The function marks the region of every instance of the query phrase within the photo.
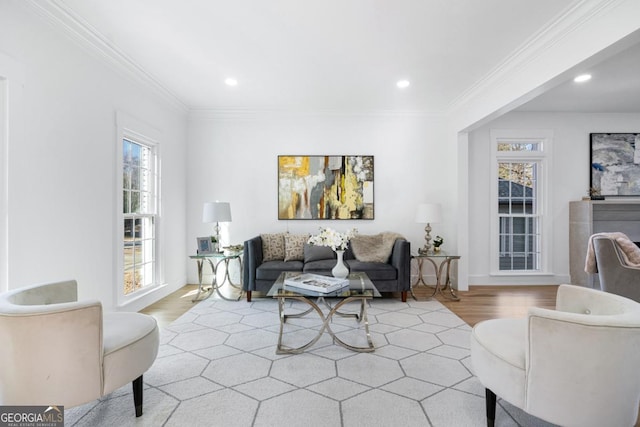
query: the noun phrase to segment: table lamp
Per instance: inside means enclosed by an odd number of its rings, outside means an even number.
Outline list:
[[[419,248],[418,251],[421,254],[425,254],[431,251],[431,237],[430,233],[432,229],[431,227],[431,223],[436,223],[441,222],[442,212],[440,204],[426,203],[420,203],[418,207],[415,219],[416,223],[426,223],[425,230],[425,244],[423,248]]]
[[[205,202],[203,209],[203,223],[216,223],[214,230],[216,241],[214,247],[215,252],[221,252],[220,247],[220,229],[219,222],[232,222],[230,207],[229,202]]]

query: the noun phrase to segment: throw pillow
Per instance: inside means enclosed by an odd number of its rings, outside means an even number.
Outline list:
[[[393,249],[393,247],[397,238],[402,238],[402,236],[396,233],[388,232],[384,232],[376,235],[364,235],[358,234],[350,239],[350,246],[357,260],[363,262],[378,262],[387,263]]]
[[[274,234],[261,234],[263,255],[263,262],[270,261],[280,260],[281,261],[285,259],[285,254],[284,237],[285,233],[276,233]]]
[[[336,257],[335,253],[330,247],[313,245],[305,243],[304,246],[304,262],[306,263],[314,261],[330,259],[335,259]]]
[[[286,233],[284,237],[285,252],[284,261],[300,260],[304,260],[304,244],[306,243],[310,236],[309,234],[292,234]]]

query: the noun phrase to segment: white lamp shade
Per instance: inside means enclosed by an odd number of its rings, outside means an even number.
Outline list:
[[[437,223],[441,222],[442,218],[442,210],[440,204],[435,204],[423,203],[418,205],[418,207],[415,219],[416,223]]]
[[[203,223],[224,222],[231,222],[232,218],[231,216],[230,205],[228,202],[219,202],[205,202],[203,209]]]

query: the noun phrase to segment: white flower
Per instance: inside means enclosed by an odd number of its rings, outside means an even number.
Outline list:
[[[350,229],[345,233],[339,233],[333,229],[320,227],[320,234],[312,236],[308,239],[308,243],[314,245],[331,247],[334,251],[347,249],[349,241],[358,231],[354,228]]]

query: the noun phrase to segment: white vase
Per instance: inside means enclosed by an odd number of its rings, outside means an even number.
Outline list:
[[[336,250],[337,260],[336,264],[332,270],[332,275],[337,278],[345,278],[348,276],[349,272],[348,268],[345,265],[343,260],[344,250]]]

